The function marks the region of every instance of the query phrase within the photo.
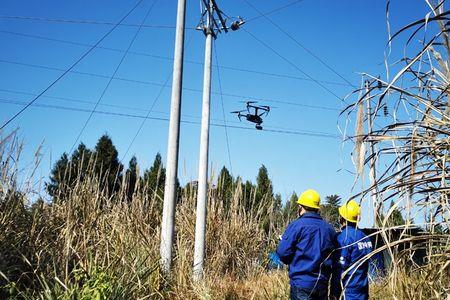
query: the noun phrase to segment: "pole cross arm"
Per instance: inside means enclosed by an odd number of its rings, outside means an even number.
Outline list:
[[[200,3],[203,9],[200,21],[197,27],[197,30],[202,30],[205,35],[211,34],[216,40],[217,36],[217,33],[221,33],[223,31],[227,34],[230,28],[233,32],[239,29],[245,22],[241,17],[231,18],[225,14],[222,10],[220,10],[215,0],[201,0]],[[227,24],[227,21],[230,19],[234,20],[229,27]]]

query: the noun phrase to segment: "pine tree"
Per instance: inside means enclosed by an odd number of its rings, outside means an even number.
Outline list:
[[[255,208],[257,209],[261,208],[265,211],[267,211],[268,207],[271,203],[273,196],[273,189],[271,180],[269,178],[267,169],[263,164],[258,171],[257,179],[257,183],[255,199]]]
[[[387,226],[390,227],[402,225],[406,224],[405,223],[405,221],[399,209],[397,208],[395,208],[390,215],[387,222]],[[394,202],[392,200],[390,204],[390,209],[394,206]]]
[[[63,153],[60,158],[55,164],[50,175],[50,181],[47,185],[47,190],[54,199],[58,196],[58,199],[63,200],[67,197],[77,181],[83,182],[89,173],[89,165],[91,161],[92,152],[81,142],[70,158],[67,153]]]
[[[101,181],[102,185],[106,185],[109,194],[116,192],[120,186],[122,175],[122,171],[123,167],[118,160],[118,153],[110,137],[105,134],[98,140],[94,152],[89,149],[81,142],[73,153],[69,159],[68,153],[63,153],[59,160],[55,164],[50,175],[50,182],[47,183],[47,189],[50,195],[56,200],[56,198],[63,200],[67,197],[77,181],[83,182],[87,176],[95,176]]]
[[[291,221],[297,218],[298,216],[298,206],[297,202],[298,200],[298,196],[295,191],[294,191],[291,196],[289,200],[289,201],[286,202],[284,209],[283,215],[285,220],[287,221]]]
[[[281,194],[277,193],[273,198],[273,202],[271,210],[272,215],[273,213],[272,222],[272,226],[279,227],[278,225],[281,225],[283,220],[283,210],[282,199]]]
[[[153,164],[149,169],[144,172],[144,182],[147,193],[148,191],[149,200],[153,201],[157,201],[157,203],[162,203],[164,196],[164,191],[166,171],[163,165],[162,160],[160,153],[157,153],[154,160]]]
[[[139,178],[138,169],[137,159],[134,155],[130,160],[129,163],[128,168],[126,172],[127,190],[127,201],[131,201],[133,197],[133,193],[135,192],[136,186],[140,177]]]
[[[218,177],[217,186],[217,194],[219,201],[222,201],[225,211],[229,211],[231,205],[233,194],[233,178],[227,168],[224,166],[221,170]]]
[[[322,205],[320,211],[323,218],[336,228],[340,228],[340,221],[339,223],[340,218],[338,209],[340,205],[341,199],[341,197],[337,195],[331,195],[325,197],[325,204]]]
[[[262,227],[266,233],[270,235],[274,222],[276,222],[281,214],[281,195],[274,195],[272,183],[269,177],[267,169],[263,164],[258,171],[256,188],[254,212],[260,213],[262,222]]]
[[[251,181],[247,180],[246,180],[244,184],[242,178],[238,176],[235,182],[235,186],[241,185],[242,195],[242,201],[241,205],[245,208],[244,209],[247,213],[251,213],[254,206],[254,200],[255,192],[256,188]]]
[[[111,139],[107,134],[103,134],[98,141],[95,147],[95,172],[102,182],[106,184],[108,188],[108,192],[111,194],[119,189],[120,185],[123,167],[119,161],[118,156],[118,152]]]
[[[61,156],[56,162],[53,167],[50,174],[50,182],[47,183],[47,190],[50,195],[54,198],[58,197],[63,199],[67,197],[70,190],[71,184],[71,176],[69,166],[70,161],[69,160],[67,153],[64,152]]]

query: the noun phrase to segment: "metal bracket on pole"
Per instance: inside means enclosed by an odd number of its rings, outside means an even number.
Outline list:
[[[202,13],[200,21],[196,28],[197,30],[201,30],[206,35],[211,34],[216,39],[218,33],[222,33],[223,30],[226,34],[230,28],[232,31],[236,31],[245,23],[244,19],[239,16],[235,18],[231,18],[218,8],[218,6],[215,0],[201,0],[200,3],[202,7]],[[226,22],[232,19],[232,22],[229,27]]]

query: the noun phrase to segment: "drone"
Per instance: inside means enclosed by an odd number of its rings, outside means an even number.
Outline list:
[[[246,109],[239,111],[234,111],[230,113],[238,114],[237,115],[240,121],[242,117],[245,117],[247,121],[251,122],[256,124],[255,127],[257,130],[262,130],[263,128],[261,125],[263,122],[262,116],[267,116],[270,111],[270,107],[268,106],[262,106],[254,105],[257,101],[250,101],[246,102]],[[253,109],[253,113],[251,112]]]

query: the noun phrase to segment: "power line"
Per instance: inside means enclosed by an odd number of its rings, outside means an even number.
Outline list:
[[[263,101],[281,104],[303,107],[312,109],[316,109],[332,111],[341,111],[341,109],[332,107],[324,106],[313,105],[303,104],[296,102],[280,100],[272,98],[266,98],[258,97],[247,95],[236,94],[230,93],[223,93],[223,96],[231,97],[240,99],[245,98],[254,100]],[[32,64],[1,59],[0,58],[0,63],[4,63],[23,66],[41,69],[45,69],[53,71],[63,71],[64,69],[42,65]],[[119,81],[136,83],[145,85],[164,86],[164,84],[156,82],[149,81],[137,80],[128,78],[118,77],[113,78]],[[70,71],[70,73],[108,79],[110,76],[95,73],[78,71]],[[183,90],[199,93],[203,92],[198,89],[183,87]],[[171,84],[166,85],[167,88],[171,87]],[[213,94],[218,94],[220,93],[212,91]]]
[[[145,117],[142,121],[126,150],[122,158],[122,160],[125,158],[134,143],[141,131],[145,123],[153,109],[157,101],[160,97],[161,96],[164,89],[172,76],[172,72],[166,79],[163,86],[160,89],[152,104]]]
[[[96,48],[96,46],[102,42],[109,34],[113,32],[118,25],[116,25],[112,28],[105,34],[89,49],[78,59],[67,69],[49,85],[40,93],[35,97],[25,106],[9,119],[0,127],[0,130],[6,126],[21,114],[41,96],[57,83],[61,79],[68,73],[80,62],[92,51]],[[119,24],[125,20],[141,3],[144,0],[139,0],[133,7],[119,22]]]
[[[99,106],[103,106],[108,107],[121,109],[132,110],[142,112],[156,113],[158,114],[169,115],[167,112],[151,110],[146,109],[141,107],[137,107],[122,105],[111,104],[105,103],[100,103]],[[94,104],[97,102],[83,99],[68,97],[53,96],[47,95],[43,95],[42,98],[46,98],[65,101],[68,102],[78,103],[85,104]],[[12,93],[14,94],[34,96],[38,94],[29,92],[8,89],[4,89],[0,88],[0,92]],[[17,104],[24,103],[14,99],[8,99],[2,98],[4,102],[8,104]],[[182,114],[182,117],[196,119],[200,119],[200,117],[188,114]],[[271,126],[272,129],[288,130],[287,128],[276,126]],[[227,123],[242,124],[242,122],[238,121],[229,121],[228,119]],[[224,122],[223,119],[212,119],[213,121],[217,121]]]
[[[77,103],[88,104],[94,104],[97,102],[93,101],[90,101],[82,99],[75,98],[69,97],[63,97],[57,96],[43,95],[42,98],[46,98],[60,100]],[[105,106],[115,108],[133,110],[138,111],[142,111],[143,109],[142,108],[119,105],[105,103],[101,103],[100,106]],[[0,92],[3,92],[17,94],[33,96],[34,96],[38,95],[35,93],[23,91],[7,89],[0,88]]]
[[[233,177],[233,170],[231,156],[230,146],[228,132],[227,124],[224,105],[224,101],[222,91],[222,87],[220,70],[221,69],[217,68],[218,83],[219,87],[220,96],[222,111],[223,116],[224,128],[226,139],[227,152],[228,156],[230,171]],[[216,63],[219,64],[217,50],[216,44],[214,41],[213,45]]]
[[[255,70],[245,69],[236,67],[217,65],[213,65],[216,67],[223,69],[242,72],[250,73],[269,76],[274,77],[290,79],[306,81],[315,82],[309,78],[295,76],[291,75],[268,72]],[[322,83],[331,85],[348,86],[348,84],[330,81],[322,80],[317,80]]]
[[[308,48],[301,43],[289,33],[267,16],[267,14],[264,14],[259,10],[252,4],[247,0],[243,0],[246,4],[252,8],[258,13],[268,21],[275,27],[284,34],[290,39],[297,45],[317,60],[328,69],[343,80],[352,87],[357,88],[356,86],[355,86],[342,75],[326,62]]]
[[[317,84],[323,89],[341,101],[345,103],[346,103],[344,99],[343,99],[335,93],[322,84],[322,83],[311,76],[303,70],[290,60],[284,56],[272,47],[252,33],[243,27],[241,28],[254,39],[278,56],[280,58],[289,64],[303,74],[312,80]]]
[[[97,20],[91,20],[69,19],[55,18],[32,16],[5,15],[0,15],[0,19],[7,19],[27,21],[36,21],[56,23],[68,23],[75,24],[98,25],[118,26],[127,27],[131,27],[152,28],[171,29],[175,29],[175,25],[171,25],[143,24],[144,25],[129,23],[116,23],[107,21]],[[186,27],[186,29],[195,30],[195,27]]]
[[[291,129],[286,128],[284,129],[276,129],[272,127],[268,127],[263,130],[267,132],[289,134],[295,135],[312,136],[318,137],[335,139],[339,139],[339,136],[331,133]],[[97,110],[93,113],[98,114],[122,117],[136,118],[141,119],[164,121],[169,121],[169,118],[157,117],[147,117],[144,115],[117,112],[105,111],[101,110]],[[34,103],[30,106],[51,109],[89,113],[93,110],[87,109],[57,105],[44,104],[38,103]],[[28,103],[19,101],[0,98],[1,103],[24,106]],[[257,131],[252,127],[248,127],[233,125],[227,125],[227,129],[228,128],[243,130],[248,130]],[[182,123],[200,125],[201,123],[197,121],[181,120]],[[224,127],[224,124],[216,123],[211,123],[211,126],[218,127]]]
[[[43,22],[66,23],[78,24],[97,25],[117,25],[127,27],[139,27],[139,24],[127,23],[123,23],[119,24],[112,22],[100,20],[76,19],[56,18],[33,16],[7,15],[0,15],[0,19],[20,20],[25,21],[39,21]],[[291,2],[263,13],[259,15],[246,19],[246,23],[250,22],[275,13],[282,10],[304,1],[305,0],[296,0]],[[146,28],[176,29],[174,25],[152,24],[145,24],[141,27]],[[185,29],[192,30],[196,30],[196,27],[185,27]]]
[[[164,83],[161,87],[157,95],[151,105],[149,110],[147,110],[147,112],[146,116],[142,121],[126,150],[121,160],[122,162],[126,156],[134,143],[138,136],[142,130],[143,126],[144,126],[146,121],[153,109],[156,104],[156,103],[162,94],[163,90],[166,88],[168,83],[170,79],[173,75],[173,70],[167,77]],[[187,42],[185,48],[188,48],[192,40],[193,36],[192,34],[191,36]]]
[[[101,94],[94,106],[89,116],[86,120],[78,135],[73,144],[69,152],[70,153],[72,152],[87,126],[91,119],[94,113],[110,85],[121,66],[126,57],[128,52],[134,43],[142,28],[142,26],[138,27],[121,58],[110,77],[109,76],[108,81]],[[148,10],[146,14],[142,20],[141,25],[143,25],[147,19],[154,7],[158,0],[154,0]]]
[[[122,105],[118,105],[105,103],[100,103],[99,106],[103,106],[108,107],[121,109],[132,110],[142,112],[150,112],[168,115],[168,113],[160,111],[150,110],[145,109],[141,107],[135,107]],[[41,98],[46,98],[65,101],[68,102],[87,104],[95,104],[95,101],[90,101],[76,98],[62,97],[45,95]],[[38,94],[34,93],[7,89],[1,89],[0,87],[0,92],[3,92],[17,94],[27,95],[34,96]],[[199,117],[194,115],[182,114],[183,117],[190,118],[199,119]],[[241,122],[235,121],[227,121],[236,124],[241,124]],[[218,119],[212,119],[219,122],[224,120]],[[16,101],[9,99],[4,99],[4,101]],[[283,129],[282,127],[272,127],[274,128]]]
[[[266,12],[257,16],[247,19],[246,22],[247,23],[258,19],[269,15],[292,6],[299,3],[305,1],[303,0],[296,0],[294,1],[293,1],[284,5],[274,9]]]
[[[226,66],[220,65],[215,64],[214,67],[235,71],[250,73],[269,76],[274,77],[290,79],[315,82],[309,78],[277,73],[263,71],[244,68],[230,66]],[[0,30],[0,33],[18,36],[26,38],[31,38],[44,40],[54,42],[62,43],[77,46],[88,47],[92,46],[91,44],[72,41],[52,38],[42,36],[16,32],[10,31]],[[172,57],[165,56],[136,51],[129,51],[128,53],[133,55],[149,57],[158,59],[174,61]],[[322,80],[317,80],[322,83],[331,85],[348,86],[353,86],[348,84],[339,82],[330,81]],[[116,48],[102,46],[98,46],[97,49],[99,49],[117,52],[124,52],[124,50]],[[201,62],[189,60],[185,60],[186,63],[200,65],[204,64]]]

